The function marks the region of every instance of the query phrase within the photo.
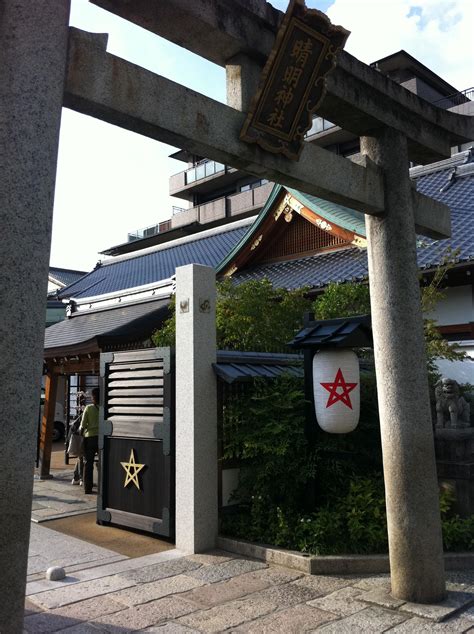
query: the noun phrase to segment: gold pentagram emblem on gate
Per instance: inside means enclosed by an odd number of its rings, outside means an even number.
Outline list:
[[[126,474],[124,485],[124,489],[129,485],[127,484],[133,483],[140,491],[140,485],[138,477],[139,472],[147,465],[136,463],[135,458],[134,451],[135,450],[131,449],[130,457],[128,462],[122,462],[120,463]]]

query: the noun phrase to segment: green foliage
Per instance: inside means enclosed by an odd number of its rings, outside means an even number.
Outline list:
[[[370,314],[370,304],[369,287],[363,283],[330,283],[322,294],[314,301],[313,308],[317,319],[327,319],[365,314]],[[460,351],[440,334],[435,320],[429,317],[424,317],[424,331],[426,352],[428,367],[433,383],[439,378],[435,363],[437,357],[453,361],[466,359],[466,353]],[[429,284],[421,288],[421,303],[422,311],[426,315],[433,311],[438,303],[444,296],[442,287],[446,274],[456,260],[457,252],[448,250],[441,263],[434,272],[433,276]]]
[[[293,504],[304,494],[304,486],[315,474],[315,455],[311,452],[304,433],[305,421],[305,405],[301,379],[284,375],[270,382],[263,380],[256,380],[252,388],[227,402],[224,410],[223,423],[223,431],[224,459],[239,459],[242,466],[239,496],[249,499],[261,496],[275,504]]]
[[[452,507],[455,501],[455,495],[452,488],[446,487],[441,490],[440,497],[440,509],[442,521],[443,544],[446,551],[453,551],[474,550],[474,515],[467,518],[462,518],[458,515],[452,512]]]
[[[309,301],[304,297],[305,289],[290,291],[280,288],[274,288],[269,280],[249,281],[239,285],[234,285],[229,278],[218,284],[218,299],[216,309],[216,320],[218,336],[218,347],[228,349],[270,352],[286,350],[286,345],[302,326],[303,315],[310,307]]]
[[[455,346],[443,338],[437,328],[436,321],[429,317],[425,317],[424,322],[424,330],[428,367],[432,380],[436,381],[439,377],[435,363],[436,358],[444,358],[452,361],[466,359],[466,353],[458,351]],[[455,262],[459,252],[447,249],[441,263],[434,272],[433,276],[429,284],[421,288],[421,304],[423,313],[426,315],[433,311],[440,300],[444,298],[444,293],[442,289],[446,274]]]
[[[470,551],[474,550],[474,515],[467,518],[460,518],[457,514],[453,517],[444,519],[442,523],[443,541],[444,547],[446,551],[452,551],[456,552],[463,551]]]
[[[171,298],[169,306],[170,316],[164,323],[160,330],[157,330],[152,336],[152,341],[156,347],[175,347],[175,309],[176,307],[174,294]]]
[[[252,541],[270,544],[315,555],[381,553],[387,552],[388,547],[385,502],[382,476],[365,477],[349,480],[348,492],[332,499],[331,503],[318,507],[312,514],[294,506],[277,506],[265,495],[254,496],[235,513],[224,515],[221,529],[224,534]],[[454,497],[444,491],[440,495],[443,541],[445,552],[474,551],[474,515],[463,519],[456,515],[449,516]]]
[[[224,458],[238,459],[241,466],[241,480],[235,497],[239,505],[222,514],[222,532],[230,536],[314,554],[375,553],[387,551],[387,536],[375,376],[364,372],[361,376],[361,419],[356,432],[339,436],[319,432],[312,443],[304,432],[305,420],[303,388],[301,379],[285,376],[270,382],[258,379],[248,391],[227,401],[224,413]],[[450,490],[443,490],[440,499],[445,550],[474,550],[474,517],[463,519],[450,513],[455,498]]]
[[[380,478],[367,479],[360,478],[351,481],[346,494],[311,513],[302,513],[293,507],[277,506],[264,496],[253,496],[247,506],[241,508],[240,513],[224,516],[222,529],[224,533],[258,542],[271,544],[314,554],[374,553],[387,551],[387,537],[383,488]]]
[[[324,293],[317,298],[314,302],[313,307],[316,319],[329,319],[346,317],[366,314],[370,314],[370,301],[369,288],[367,284],[357,283],[330,283],[325,289]]]
[[[305,289],[290,291],[276,288],[267,280],[245,282],[235,286],[229,278],[217,284],[216,320],[217,334],[217,344],[220,349],[271,352],[286,350],[286,345],[302,326],[304,312],[310,310],[310,302],[305,297]],[[171,317],[166,321],[162,328],[153,335],[153,341],[156,346],[174,345],[175,337],[175,307],[173,303]]]

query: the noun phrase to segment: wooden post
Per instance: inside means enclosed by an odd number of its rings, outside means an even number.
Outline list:
[[[39,451],[40,455],[39,459],[40,479],[47,479],[51,477],[50,470],[53,431],[57,392],[58,378],[57,374],[47,374],[46,377],[44,410],[43,412],[40,437],[40,447]]]

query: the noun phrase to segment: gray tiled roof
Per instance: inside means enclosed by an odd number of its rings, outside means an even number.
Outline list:
[[[87,272],[68,269],[55,267],[49,267],[49,275],[51,276],[60,283],[66,285],[66,286],[72,284],[80,279],[85,276]]]
[[[217,268],[248,230],[247,226],[231,227],[226,230],[200,238],[198,233],[192,240],[143,254],[107,263],[99,267],[59,293],[59,297],[86,297],[128,289],[166,279],[173,275],[177,266],[193,263],[203,264]],[[449,246],[459,250],[459,262],[474,261],[474,157],[471,152],[464,152],[446,161],[430,166],[417,167],[411,170],[411,175],[417,184],[418,191],[450,205],[452,213],[452,239],[436,241],[420,236],[418,247],[418,262],[421,269],[433,268],[440,263]],[[238,273],[233,277],[238,281],[267,278],[276,286],[291,288],[305,286],[319,288],[332,281],[363,280],[367,275],[367,258],[365,249],[347,248],[337,251],[327,252],[288,261],[258,265]],[[342,208],[339,216],[347,221],[362,224],[356,212]],[[324,202],[313,198],[313,202],[318,204],[323,212]],[[302,198],[309,197],[300,193]]]
[[[428,167],[411,169],[411,174],[417,184],[418,191],[451,206],[452,232],[451,238],[437,241],[424,237],[419,237],[417,253],[418,264],[421,269],[430,269],[440,264],[449,248],[458,250],[457,261],[462,262],[474,261],[474,157],[468,152],[464,152],[458,158],[447,161],[447,168],[442,169],[442,163],[436,165],[435,170],[427,173]],[[233,275],[237,282],[266,278],[270,280],[274,286],[292,289],[307,286],[311,288],[320,288],[331,282],[360,281],[368,276],[366,249],[348,248],[342,250],[318,254],[288,261],[258,265]]]
[[[299,377],[303,377],[302,356],[295,354],[265,353],[244,352],[236,351],[217,351],[217,363],[213,365],[216,375],[229,384],[236,382],[245,382],[257,377],[264,378],[274,378],[284,374],[288,374]]]
[[[243,226],[209,236],[200,238],[198,233],[195,239],[175,246],[171,243],[169,247],[144,254],[116,261],[111,260],[106,264],[100,266],[74,284],[59,292],[59,297],[70,297],[79,298],[104,294],[144,285],[166,279],[174,275],[176,267],[193,263],[206,265],[215,267],[232,248],[249,227]]]
[[[160,326],[163,318],[167,315],[168,300],[153,300],[131,305],[126,305],[98,311],[79,313],[74,314],[66,319],[51,326],[45,330],[45,342],[44,346],[46,351],[56,350],[68,346],[72,346],[91,342],[98,338],[126,337],[129,341],[135,337],[144,339]]]

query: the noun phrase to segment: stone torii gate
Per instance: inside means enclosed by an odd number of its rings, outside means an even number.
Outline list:
[[[371,297],[383,449],[393,595],[418,602],[438,602],[445,594],[441,535],[415,251],[415,231],[437,238],[449,235],[449,209],[415,192],[408,178],[408,159],[423,163],[449,156],[451,146],[474,138],[474,120],[437,109],[343,52],[336,69],[327,79],[327,93],[317,113],[361,137],[363,160],[360,165],[308,144],[297,164],[239,141],[239,133],[262,66],[271,49],[281,14],[262,0],[133,0],[92,0],[97,4],[226,68],[228,105],[223,105],[106,52],[106,36],[88,34],[68,28],[69,0],[4,0],[0,14],[0,205],[3,231],[0,252],[1,305],[0,342],[3,376],[0,386],[2,457],[0,463],[0,568],[2,572],[1,631],[21,632],[28,546],[36,420],[39,399],[46,290],[59,129],[62,105],[139,133],[366,213]]]

